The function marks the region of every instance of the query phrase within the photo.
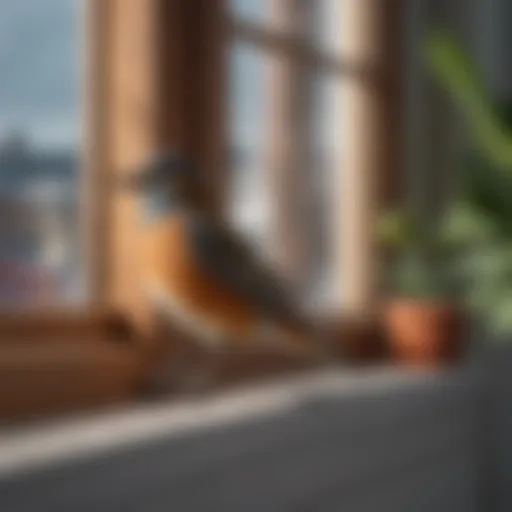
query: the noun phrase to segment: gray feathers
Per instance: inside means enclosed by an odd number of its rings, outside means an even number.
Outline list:
[[[258,260],[251,251],[228,227],[216,222],[208,217],[199,215],[191,215],[187,228],[193,245],[193,252],[197,258],[197,262],[209,277],[236,294],[248,299],[256,304],[265,318],[270,319],[294,319],[298,317],[295,304],[287,294],[284,286],[277,277]]]

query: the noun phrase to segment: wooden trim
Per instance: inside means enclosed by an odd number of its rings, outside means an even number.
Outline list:
[[[159,10],[161,22],[165,25],[159,29],[160,53],[159,102],[165,113],[160,122],[159,143],[166,147],[172,147],[181,151],[201,170],[206,193],[202,199],[212,214],[222,213],[225,182],[225,114],[224,109],[225,79],[225,0],[179,2],[166,0],[161,2]]]
[[[226,201],[227,167],[227,154],[225,142],[227,131],[227,116],[225,104],[227,76],[226,16],[225,0],[210,0],[203,3],[202,16],[202,27],[196,34],[202,34],[201,52],[198,61],[201,65],[202,78],[199,82],[201,86],[197,99],[202,98],[202,104],[198,110],[197,125],[202,127],[199,152],[200,156],[200,164],[205,174],[205,185],[210,192],[207,199],[209,209],[213,215],[223,215]]]
[[[375,76],[371,83],[363,82],[356,76],[348,76],[342,83],[344,125],[340,172],[341,198],[338,211],[339,224],[335,235],[338,241],[338,257],[341,279],[341,286],[345,292],[342,307],[350,316],[365,318],[374,305],[377,297],[379,266],[377,248],[375,244],[374,227],[380,206],[394,201],[399,196],[403,172],[402,93],[402,17],[406,0],[352,0],[346,3],[342,18],[343,56],[362,67],[371,67]]]
[[[111,250],[109,255],[108,288],[108,300],[111,307],[128,313],[138,325],[145,325],[149,321],[146,300],[143,287],[142,258],[139,235],[140,217],[137,198],[119,186],[124,176],[137,170],[153,153],[157,145],[157,121],[160,114],[157,93],[158,20],[157,3],[146,0],[110,0],[110,19],[108,31],[109,54],[107,115],[108,119],[108,144],[109,178],[111,182],[108,227]]]
[[[82,157],[83,163],[81,176],[83,201],[82,220],[85,226],[83,248],[87,302],[95,308],[106,304],[107,294],[108,268],[109,264],[108,257],[109,250],[107,224],[108,220],[109,188],[107,150],[108,146],[107,81],[109,62],[108,31],[110,10],[109,3],[102,0],[87,0],[83,2],[84,20],[83,40],[85,59],[85,68],[83,89],[84,149]]]
[[[312,70],[308,67],[309,61],[301,59],[291,59],[273,51],[268,53],[270,59],[267,115],[268,137],[266,146],[268,150],[268,166],[273,226],[272,239],[273,258],[280,268],[281,273],[299,294],[304,285],[304,279],[308,273],[310,260],[308,223],[311,219],[308,166],[311,154],[311,108],[310,95]],[[297,9],[293,2],[277,0],[271,2],[270,22],[286,32],[292,32],[294,28],[304,29],[307,24],[306,18],[311,14],[305,9]]]
[[[63,312],[62,310],[46,311],[42,310],[26,311],[21,314],[17,312],[1,312],[0,317],[0,347],[4,345],[15,345],[19,344],[44,345],[58,341],[65,343],[74,343],[86,340],[88,344],[108,340],[128,346],[135,342],[135,334],[128,317],[118,312],[101,307],[100,309],[84,308]]]
[[[0,372],[2,384],[0,391],[0,423],[32,419],[37,420],[51,415],[75,412],[129,401],[133,399],[141,389],[146,369],[140,354],[134,349],[106,341],[89,343],[58,339],[41,345],[20,343],[8,345],[0,344]]]
[[[207,196],[202,199],[213,214],[222,212],[225,181],[224,170],[225,128],[225,48],[226,22],[224,0],[196,1],[184,2],[177,0],[159,0],[158,15],[159,19],[158,34],[158,59],[157,100],[160,112],[157,122],[157,137],[159,147],[175,149],[185,154],[202,172]]]
[[[212,0],[208,2],[186,2],[175,0],[111,0],[110,4],[108,92],[108,145],[109,173],[115,182],[125,173],[132,172],[157,149],[174,149],[180,151],[203,171],[206,192],[205,204],[214,214],[222,208],[224,142],[223,53],[224,13],[222,0]],[[113,245],[109,270],[109,302],[114,308],[130,312],[137,324],[152,329],[153,321],[143,287],[142,255],[138,230],[139,221],[138,202],[128,192],[113,188],[111,196],[111,208],[108,226]]]
[[[157,58],[155,93],[158,106],[160,113],[155,121],[157,144],[159,149],[167,149],[172,148],[183,153],[186,149],[186,136],[185,132],[186,118],[186,106],[185,97],[188,85],[183,70],[187,57],[183,46],[186,30],[183,21],[184,2],[179,2],[175,0],[156,0],[156,10],[155,31]]]
[[[230,19],[228,23],[228,31],[231,39],[245,42],[261,48],[262,50],[276,53],[285,58],[299,60],[307,64],[312,67],[320,67],[328,71],[338,73],[344,73],[350,71],[348,64],[344,64],[337,56],[333,56],[313,46],[307,39],[294,35],[290,31],[277,29],[272,26],[263,26],[241,19]],[[278,5],[282,8],[289,6],[288,13],[293,16],[296,12],[288,1]],[[277,16],[281,17],[279,12],[273,12],[274,19]],[[276,24],[276,20],[272,19],[273,24]]]
[[[332,55],[327,51],[314,46],[310,40],[298,37],[288,33],[279,31],[274,28],[259,25],[240,19],[228,19],[226,28],[228,36],[231,40],[242,41],[260,48],[264,51],[270,52],[285,59],[290,59],[308,66],[313,71],[345,76],[350,75],[356,75],[361,79],[368,79],[375,80],[376,76],[372,61],[362,63],[356,59],[352,59],[348,56]]]

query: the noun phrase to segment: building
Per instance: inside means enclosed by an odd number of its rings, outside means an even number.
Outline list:
[[[76,233],[78,203],[76,195],[77,186],[76,157],[72,151],[42,151],[31,146],[24,134],[12,132],[0,142],[0,303],[4,306],[18,306],[36,303],[58,301],[69,295],[79,272],[76,252],[78,243]]]

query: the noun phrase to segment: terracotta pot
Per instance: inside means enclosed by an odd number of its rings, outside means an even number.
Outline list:
[[[425,366],[434,366],[453,363],[459,360],[462,354],[463,342],[463,330],[465,323],[464,318],[460,310],[450,304],[409,299],[399,299],[388,302],[384,312],[384,321],[387,338],[391,352],[398,361],[410,364]]]

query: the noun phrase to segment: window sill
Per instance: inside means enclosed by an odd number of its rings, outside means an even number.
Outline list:
[[[467,408],[474,382],[472,373],[467,369],[445,372],[408,372],[390,368],[351,371],[341,370],[318,371],[305,377],[293,377],[252,387],[225,392],[200,400],[185,400],[172,404],[160,404],[122,408],[112,412],[86,416],[61,422],[52,422],[0,434],[0,477],[11,477],[44,470],[88,460],[94,465],[94,460],[110,455],[116,457],[137,448],[162,443],[179,446],[184,438],[195,438],[199,444],[222,430],[233,430],[235,438],[245,429],[252,431],[246,442],[257,441],[260,433],[249,426],[262,424],[262,436],[272,423],[278,425],[296,417],[297,421],[294,428],[302,429],[300,415],[307,424],[319,415],[329,421],[335,420],[339,427],[339,437],[364,429],[380,429],[398,423],[414,421],[419,426],[422,421],[441,417]],[[173,459],[166,461],[173,468]],[[191,456],[196,452],[191,444]],[[324,428],[319,424],[314,428]]]
[[[104,310],[84,310],[26,311],[0,314],[0,379],[2,383],[0,390],[0,423],[28,420],[116,403],[132,399],[141,384],[145,367],[144,348],[136,338],[126,321],[120,315]]]
[[[74,341],[86,339],[90,341],[120,336],[127,336],[130,332],[130,328],[121,314],[105,309],[95,309],[85,307],[70,310],[57,308],[46,310],[35,310],[5,311],[0,312],[0,347],[6,344],[19,344],[20,341],[40,344],[58,339]]]
[[[44,418],[80,410],[94,409],[105,404],[114,404],[135,399],[156,369],[152,364],[160,359],[160,348],[168,347],[172,352],[168,356],[179,362],[184,358],[197,357],[191,344],[176,333],[171,345],[153,340],[147,340],[135,335],[133,330],[121,316],[109,312],[80,310],[73,312],[36,312],[21,314],[0,314],[0,378],[4,384],[0,393],[0,421],[19,421]],[[308,372],[312,371],[312,362],[306,359],[278,353],[263,348],[252,353],[233,353],[219,368],[218,381],[221,388],[239,388],[245,382],[260,380],[266,377]],[[340,342],[339,351],[346,359],[359,362],[378,361],[374,339],[363,329],[352,327],[346,321],[339,336]],[[169,378],[163,375],[164,380],[161,392],[174,393]],[[159,383],[155,381],[155,391],[159,392]]]

